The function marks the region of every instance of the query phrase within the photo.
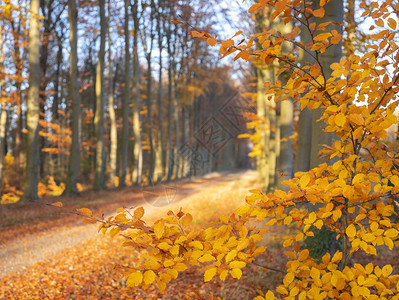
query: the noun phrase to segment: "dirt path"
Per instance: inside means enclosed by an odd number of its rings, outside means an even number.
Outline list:
[[[23,270],[37,262],[43,261],[55,255],[65,249],[76,246],[96,236],[98,225],[96,224],[90,225],[78,222],[72,225],[57,227],[41,232],[35,233],[0,244],[0,277],[6,276]],[[246,181],[255,177],[255,171],[247,171],[245,172],[221,173],[215,173],[209,174],[201,178],[196,178],[192,182],[178,185],[172,184],[168,184],[142,189],[140,197],[134,197],[136,200],[128,204],[133,206],[139,204],[144,206],[147,215],[153,215],[157,212],[165,209],[170,206],[174,206],[182,204],[186,199],[196,195],[209,189],[222,188],[228,188],[229,184]]]

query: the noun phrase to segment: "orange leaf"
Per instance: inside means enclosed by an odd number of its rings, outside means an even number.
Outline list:
[[[249,51],[245,50],[244,51],[240,51],[235,57],[234,60],[236,60],[240,58],[242,58],[242,59],[247,61],[248,60],[250,55]]]
[[[393,18],[389,18],[388,21],[388,25],[391,29],[396,30],[397,24],[397,23]]]
[[[185,23],[177,20],[173,20],[172,22],[171,20],[171,23],[176,24],[185,24]]]
[[[134,212],[134,218],[137,219],[141,219],[143,217],[144,213],[144,208],[142,207],[138,207]]]
[[[61,202],[57,202],[50,204],[53,206],[59,207],[63,207],[63,203]]]
[[[199,38],[204,36],[204,33],[201,33],[197,31],[192,31],[189,33],[192,37],[197,38]]]
[[[330,33],[322,33],[318,35],[314,38],[314,41],[322,41],[326,40],[333,35]]]
[[[383,20],[379,18],[380,19],[375,20],[375,24],[380,27],[384,27],[384,21]]]
[[[86,208],[82,208],[80,209],[76,209],[76,210],[86,216],[91,217],[92,215],[92,211],[90,209]]]
[[[319,9],[313,10],[313,14],[315,17],[319,17],[320,18],[324,17],[325,11],[323,7]]]
[[[207,42],[210,46],[215,46],[217,42],[214,38],[209,38],[208,37]]]

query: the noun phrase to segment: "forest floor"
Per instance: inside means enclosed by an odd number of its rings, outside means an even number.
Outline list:
[[[153,187],[140,187],[98,192],[88,192],[78,197],[67,197],[47,198],[37,203],[18,203],[4,206],[0,212],[0,299],[171,299],[200,298],[205,295],[213,294],[224,299],[249,299],[256,295],[256,288],[262,288],[261,283],[269,275],[268,283],[281,280],[281,275],[255,270],[247,273],[245,281],[228,280],[203,283],[203,273],[196,269],[189,269],[173,283],[169,285],[165,294],[160,294],[156,287],[146,290],[126,288],[123,273],[114,267],[121,265],[137,260],[127,250],[120,247],[121,243],[119,239],[96,233],[99,225],[82,223],[82,218],[72,213],[75,208],[88,207],[95,213],[113,213],[118,207],[141,205],[145,208],[147,220],[151,222],[164,215],[170,209],[176,211],[181,208],[194,216],[194,223],[201,225],[217,220],[220,214],[230,214],[243,203],[249,188],[259,188],[256,171],[240,171],[228,173],[212,173],[200,178]],[[277,243],[271,247],[277,257],[281,245]],[[61,208],[48,205],[59,201],[65,205]]]
[[[135,264],[140,258],[139,252],[132,253],[130,249],[121,247],[121,238],[97,233],[98,224],[87,224],[82,222],[83,218],[73,213],[77,208],[88,207],[95,213],[114,213],[118,207],[143,206],[146,213],[144,219],[148,224],[166,215],[168,210],[190,212],[193,216],[194,224],[200,226],[218,221],[221,214],[229,215],[242,205],[249,189],[261,188],[255,171],[240,171],[228,173],[215,173],[199,178],[150,187],[102,191],[97,193],[87,192],[78,197],[66,197],[48,198],[36,203],[19,203],[1,206],[0,217],[0,299],[171,299],[253,299],[260,291],[274,290],[281,282],[283,274],[253,265],[247,265],[240,281],[228,276],[225,282],[217,279],[204,283],[203,271],[194,267],[182,272],[176,280],[169,283],[163,295],[154,285],[147,289],[126,287],[126,278],[122,270],[116,266]],[[265,253],[257,257],[257,264],[284,271],[287,260],[283,254],[284,250],[281,237],[296,230],[294,227],[282,227],[272,226],[261,242],[268,247]],[[378,257],[363,255],[350,257],[350,264],[357,262],[366,265],[369,261],[379,265],[392,264],[395,273],[399,273],[398,252],[396,247],[393,252],[381,249]],[[49,204],[60,201],[65,205],[61,208]]]

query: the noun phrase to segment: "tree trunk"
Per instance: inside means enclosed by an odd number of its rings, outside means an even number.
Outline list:
[[[110,157],[109,161],[110,165],[110,172],[111,170],[109,181],[112,187],[115,187],[115,180],[117,164],[117,153],[118,143],[116,119],[114,104],[113,78],[113,74],[111,54],[111,48],[110,25],[110,10],[111,4],[109,1],[108,6],[108,55],[109,77],[109,88],[108,86],[109,106],[110,130]],[[129,80],[124,84],[129,86]]]
[[[69,160],[67,178],[66,186],[64,194],[69,195],[78,194],[77,184],[79,173],[80,160],[81,130],[81,104],[78,77],[78,71],[77,40],[78,39],[77,32],[77,15],[76,0],[68,0],[68,12],[70,27],[70,45],[71,49],[70,54],[70,66],[69,70],[70,80],[69,91],[72,101],[72,141]]]
[[[293,130],[294,106],[291,98],[287,100],[280,101],[280,114],[279,119],[280,139],[278,143],[279,147],[278,170],[282,173],[281,175],[287,174],[288,178],[283,176],[279,177],[278,184],[278,188],[282,189],[286,189],[287,187],[282,185],[280,181],[292,178],[293,174],[293,155],[292,140],[287,138],[289,138],[293,135]],[[292,22],[285,24],[280,20],[278,25],[278,29],[282,34],[286,34],[292,31]],[[283,72],[279,77],[279,79],[282,83],[282,87],[286,84],[289,78],[290,74],[289,72]],[[283,53],[289,53],[292,49],[292,44],[287,42],[283,44]],[[280,140],[284,139],[284,141]]]
[[[38,200],[39,167],[40,163],[39,134],[39,109],[40,69],[40,34],[39,30],[40,26],[39,12],[40,0],[31,0],[29,38],[28,50],[29,56],[29,85],[27,101],[27,132],[26,163],[23,199],[29,201]]]
[[[124,82],[124,90],[122,106],[122,120],[123,118],[122,134],[121,161],[120,170],[119,187],[125,187],[126,185],[127,164],[128,160],[129,144],[129,118],[130,88],[130,44],[129,21],[129,14],[128,10],[129,6],[129,0],[124,0],[125,18],[124,24],[125,46],[125,59]]]
[[[337,138],[335,133],[324,132],[323,130],[325,126],[324,122],[318,121],[321,117],[323,113],[323,108],[319,108],[312,111],[312,138],[311,143],[312,145],[310,163],[311,168],[315,167],[322,163],[329,163],[326,157],[322,158],[318,156],[319,152],[323,147],[323,145],[332,145],[333,141]],[[319,56],[320,65],[323,70],[326,82],[331,75],[332,71],[330,67],[331,63],[339,62],[342,56],[342,42],[335,45],[331,44],[324,53]],[[339,24],[343,23],[343,0],[329,1],[324,7],[325,11],[325,16],[322,18],[317,18],[316,23],[318,24],[326,22],[334,22]],[[333,29],[337,27],[334,25],[330,25],[326,27],[327,33]],[[342,34],[342,27],[340,27],[339,33]]]
[[[158,176],[157,181],[161,181],[164,175],[165,165],[164,137],[163,116],[163,112],[162,99],[163,95],[162,90],[163,86],[162,85],[162,73],[163,57],[162,52],[163,48],[161,28],[163,27],[163,19],[160,11],[157,16],[157,26],[158,38],[159,58],[159,62],[158,85],[158,93],[157,97],[158,107],[158,121],[159,125],[158,138],[158,144],[156,157],[157,161],[156,163]]]
[[[100,43],[100,48],[98,56],[97,70],[96,77],[96,106],[95,117],[94,121],[96,130],[96,164],[95,173],[94,190],[100,190],[105,188],[105,157],[104,134],[104,63],[105,49],[106,29],[105,6],[105,0],[99,0],[100,18],[100,24],[101,28],[100,33],[101,40]]]
[[[131,5],[134,24],[133,52],[133,119],[134,146],[134,153],[135,165],[133,169],[132,176],[132,181],[137,184],[141,184],[142,178],[143,156],[142,149],[141,126],[141,117],[140,113],[141,109],[140,92],[139,82],[140,78],[139,69],[138,46],[139,23],[138,6],[138,0],[134,0],[132,7]]]
[[[174,164],[173,149],[173,89],[172,72],[173,62],[171,46],[171,33],[169,28],[167,35],[167,41],[168,61],[169,59],[168,68],[168,175],[166,179],[171,180],[173,173]]]
[[[6,132],[7,114],[6,103],[4,100],[1,104],[0,117],[0,191],[1,191],[3,175],[4,162],[4,158],[6,154],[5,139]],[[0,97],[4,99],[6,96],[5,84],[4,63],[4,57],[3,38],[3,34],[2,25],[0,22]]]

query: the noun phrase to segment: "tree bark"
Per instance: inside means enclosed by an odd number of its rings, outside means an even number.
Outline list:
[[[134,144],[134,155],[135,163],[132,174],[132,181],[136,184],[140,184],[142,180],[143,155],[142,150],[141,125],[141,117],[140,113],[141,109],[140,93],[139,80],[140,80],[138,52],[138,43],[139,25],[138,4],[138,0],[134,0],[133,5],[131,6],[134,24],[133,52],[133,122]]]
[[[109,103],[108,103],[110,123],[110,152],[109,156],[110,170],[110,174],[109,181],[112,187],[114,187],[116,182],[115,181],[116,172],[117,164],[117,155],[118,141],[116,119],[114,104],[113,76],[112,60],[111,55],[111,47],[110,24],[110,13],[111,1],[109,1],[108,6],[108,60],[109,74],[108,91]],[[129,86],[129,80],[124,84]]]
[[[94,123],[95,123],[96,135],[96,162],[95,173],[94,190],[100,190],[105,188],[105,157],[104,134],[104,63],[105,49],[106,29],[105,6],[105,0],[99,0],[100,18],[100,24],[101,28],[100,31],[100,48],[98,56],[97,70],[96,77],[96,107]]]
[[[40,108],[39,101],[40,77],[40,31],[39,33],[40,23],[39,14],[40,0],[31,0],[29,38],[28,48],[29,58],[29,84],[27,102],[27,117],[26,162],[24,186],[24,191],[22,199],[30,201],[37,200],[38,196],[39,168],[40,162],[39,135],[39,112]]]
[[[130,130],[129,125],[129,118],[130,88],[130,43],[129,20],[129,14],[128,10],[129,6],[129,0],[124,0],[124,7],[125,19],[124,24],[125,46],[125,59],[124,82],[124,90],[122,106],[122,117],[123,121],[122,130],[122,138],[121,157],[120,174],[119,183],[119,187],[125,187],[126,185],[127,164],[128,160],[129,146],[129,134]]]
[[[164,143],[163,110],[162,100],[163,96],[162,89],[163,88],[162,83],[162,75],[163,57],[162,52],[163,48],[162,33],[161,31],[164,20],[162,17],[161,11],[159,11],[157,17],[158,46],[159,50],[159,62],[158,85],[158,93],[157,97],[158,111],[158,121],[159,125],[158,138],[158,144],[156,158],[157,161],[156,164],[158,178],[156,178],[157,181],[161,181],[164,175],[165,165],[165,158]],[[161,10],[161,7],[158,8]]]
[[[5,83],[4,62],[3,34],[2,25],[0,22],[0,97],[3,98],[1,105],[0,116],[0,192],[2,186],[3,176],[4,162],[4,158],[6,154],[5,139],[6,132],[7,114],[6,103],[4,98],[6,97]]]
[[[323,130],[325,126],[324,122],[318,121],[321,117],[323,113],[323,109],[319,108],[312,111],[312,137],[311,144],[312,146],[310,160],[310,167],[312,168],[317,166],[320,164],[329,162],[327,158],[318,156],[320,150],[323,149],[323,145],[332,145],[333,141],[337,138],[335,133],[324,132]],[[342,56],[342,41],[338,44],[331,44],[324,53],[319,56],[319,61],[326,80],[331,76],[332,71],[330,67],[331,63],[339,62]],[[339,24],[343,24],[343,16],[344,12],[342,0],[329,1],[324,7],[325,11],[325,16],[322,18],[316,18],[316,24],[327,22],[334,22]],[[327,32],[333,30],[331,29],[337,27],[334,25],[330,25],[326,27]],[[340,26],[338,30],[338,33],[342,34],[342,27]],[[316,8],[318,8],[317,4]]]
[[[69,91],[72,101],[72,141],[69,160],[66,186],[64,194],[69,195],[79,194],[77,187],[79,173],[81,144],[81,105],[78,76],[78,67],[77,42],[78,38],[77,33],[77,13],[76,0],[68,0],[68,12],[70,27],[70,45],[71,49],[70,54],[70,66],[69,70],[70,80]]]

